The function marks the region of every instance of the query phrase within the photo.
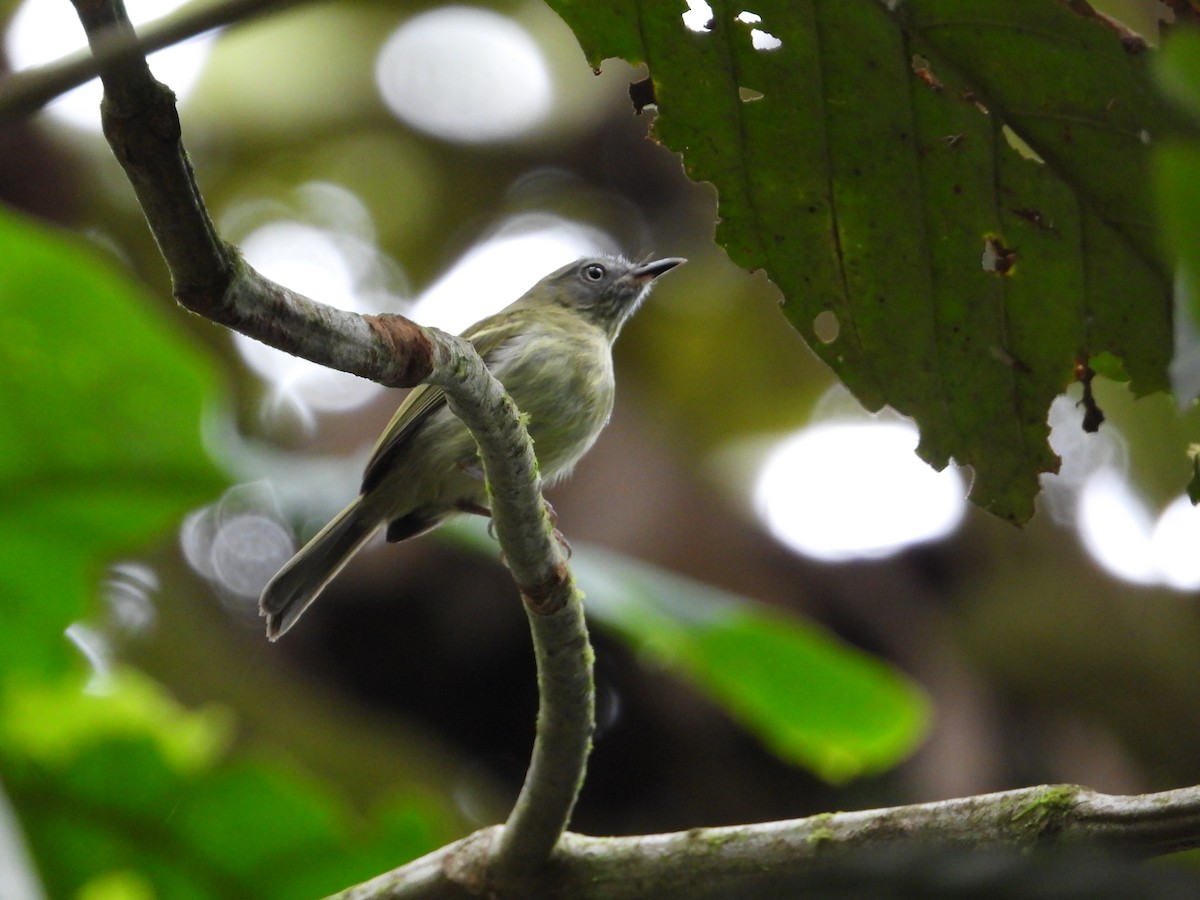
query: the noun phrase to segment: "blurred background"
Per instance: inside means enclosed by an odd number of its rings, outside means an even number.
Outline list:
[[[738,270],[713,243],[715,192],[686,178],[680,159],[648,138],[654,107],[635,115],[628,88],[647,74],[613,59],[594,74],[567,27],[541,2],[442,4],[339,1],[301,5],[155,56],[151,67],[178,94],[187,148],[219,231],[265,274],[311,297],[357,311],[396,312],[454,332],[508,303],[544,274],[581,255],[686,256],[691,262],[663,279],[617,345],[618,401],[612,424],[571,480],[550,492],[561,529],[578,548],[598,547],[815,621],[849,644],[888,660],[928,692],[934,717],[921,747],[897,768],[835,785],[776,755],[703,692],[599,623],[596,627],[600,732],[573,828],[594,834],[660,831],[920,801],[1048,782],[1072,782],[1130,794],[1200,782],[1200,515],[1181,493],[1190,473],[1177,448],[1200,437],[1200,420],[1162,395],[1134,401],[1122,385],[1096,380],[1097,400],[1108,418],[1098,435],[1083,434],[1077,394],[1061,397],[1049,412],[1063,471],[1046,478],[1035,521],[1020,531],[966,504],[970,471],[932,472],[915,457],[916,429],[896,414],[867,415],[789,328],[767,275]],[[128,186],[98,131],[98,93],[80,90],[27,121],[0,128],[0,202],[81,235],[137,278],[172,327],[219,361],[223,390],[197,426],[231,486],[150,546],[134,546],[103,575],[103,602],[67,636],[100,671],[122,659],[137,664],[186,705],[216,704],[232,712],[239,751],[278,754],[336,784],[365,808],[384,789],[436,796],[452,834],[504,817],[528,762],[536,697],[526,621],[495,549],[476,529],[367,548],[279,645],[267,644],[255,608],[260,587],[306,538],[352,497],[371,446],[399,402],[399,393],[286,356],[175,309],[165,270]],[[83,40],[69,3],[4,3],[3,65],[14,71],[61,56]],[[1153,28],[1155,3],[1121,11],[1139,31]],[[133,17],[168,13],[169,2],[127,2]],[[686,24],[704,4],[679,5]]]

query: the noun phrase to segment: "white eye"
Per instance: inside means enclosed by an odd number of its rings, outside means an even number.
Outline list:
[[[593,282],[599,282],[607,275],[606,270],[602,265],[596,264],[590,264],[584,268],[583,273],[584,278]]]

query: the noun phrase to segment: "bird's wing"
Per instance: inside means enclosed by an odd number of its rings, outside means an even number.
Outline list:
[[[380,437],[365,468],[360,492],[366,493],[378,485],[408,441],[421,424],[445,405],[446,397],[442,389],[423,383],[412,390],[401,404]],[[489,358],[504,342],[506,329],[502,328],[502,313],[483,319],[461,334],[473,344],[477,352],[487,364]]]

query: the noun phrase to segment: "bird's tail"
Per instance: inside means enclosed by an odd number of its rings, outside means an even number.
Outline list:
[[[339,513],[284,566],[265,587],[260,599],[260,614],[267,619],[266,636],[273,642],[288,631],[300,616],[373,533],[379,523],[367,522],[362,514],[361,496]]]

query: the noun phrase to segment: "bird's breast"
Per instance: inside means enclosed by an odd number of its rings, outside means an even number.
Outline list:
[[[549,482],[566,475],[593,444],[611,415],[615,391],[610,344],[603,332],[593,328],[564,330],[551,327],[531,331],[513,346],[504,348],[491,363],[492,369],[526,418],[542,477]]]

